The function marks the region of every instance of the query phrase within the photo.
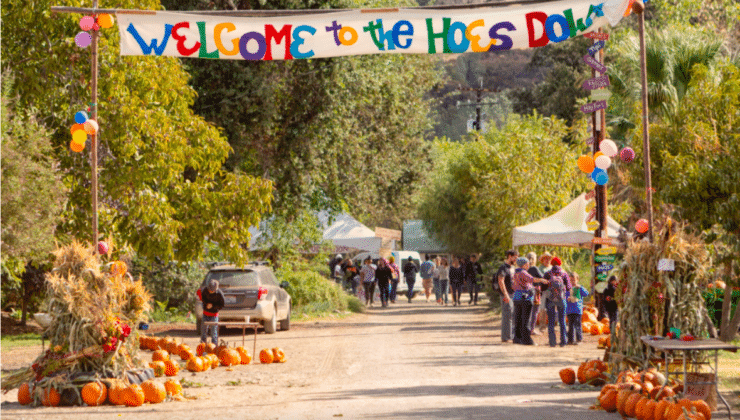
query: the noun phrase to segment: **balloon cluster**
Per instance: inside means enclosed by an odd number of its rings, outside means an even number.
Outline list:
[[[78,47],[85,48],[89,46],[92,41],[92,36],[87,31],[94,30],[92,31],[97,31],[101,28],[108,28],[112,27],[114,22],[113,17],[109,14],[102,14],[97,16],[97,20],[94,16],[85,16],[80,19],[79,25],[83,32],[79,32],[75,37],[75,42]]]
[[[578,158],[577,163],[578,168],[585,173],[589,174],[593,182],[599,185],[604,185],[608,182],[609,178],[606,170],[611,166],[613,157],[619,155],[622,160],[627,163],[631,162],[635,156],[634,150],[629,147],[625,147],[620,153],[615,142],[606,138],[599,145],[600,151],[596,152],[593,156],[586,155],[582,155]]]
[[[79,111],[74,115],[75,123],[70,129],[72,137],[72,140],[69,147],[75,152],[80,152],[84,150],[88,134],[91,135],[96,134],[99,128],[98,124],[95,120],[89,119],[88,114],[84,111]]]

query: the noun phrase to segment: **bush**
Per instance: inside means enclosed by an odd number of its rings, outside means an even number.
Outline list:
[[[292,296],[293,313],[297,315],[304,314],[319,314],[328,312],[343,311],[362,312],[365,308],[357,298],[346,294],[340,286],[320,274],[316,271],[303,269],[293,269],[293,267],[283,267],[275,273],[280,281],[286,281],[290,284],[284,289]]]
[[[144,285],[153,296],[153,301],[166,304],[166,309],[176,309],[178,313],[186,313],[193,310],[195,295],[207,272],[207,268],[203,264],[195,262],[172,262],[164,264],[157,261],[152,261],[136,256],[132,258],[129,269],[134,278],[141,276]]]

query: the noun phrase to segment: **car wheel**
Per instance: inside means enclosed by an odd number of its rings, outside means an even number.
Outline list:
[[[277,317],[276,312],[277,312],[276,308],[274,308],[272,316],[270,320],[264,323],[264,329],[266,334],[273,334],[276,332],[277,328]]]
[[[288,310],[288,311],[286,319],[280,321],[280,329],[283,331],[288,331],[290,328],[290,323],[291,309],[290,304]]]

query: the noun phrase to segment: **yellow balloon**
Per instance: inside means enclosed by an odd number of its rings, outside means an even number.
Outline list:
[[[108,28],[112,27],[114,22],[113,17],[109,14],[102,14],[97,17],[97,21],[100,27],[104,28]]]
[[[87,133],[83,130],[76,130],[72,135],[73,142],[84,145],[87,139]]]
[[[577,161],[577,165],[579,169],[588,174],[592,173],[595,167],[594,161],[592,157],[587,155],[581,155]]]

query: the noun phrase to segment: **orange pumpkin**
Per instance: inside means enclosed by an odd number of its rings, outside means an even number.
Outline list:
[[[692,404],[697,411],[699,413],[703,414],[706,420],[711,420],[712,416],[711,412],[711,408],[709,406],[705,401],[701,400],[694,400],[696,401],[692,401]]]
[[[195,356],[195,355],[191,348],[185,344],[181,344],[178,348],[178,353],[176,353],[180,356],[181,360],[186,361]]]
[[[635,413],[634,417],[639,420],[646,420],[644,416],[644,408],[648,400],[649,399],[643,396],[645,395],[642,396],[641,395],[635,406]]]
[[[145,399],[145,402],[152,403],[159,403],[163,402],[166,398],[166,390],[164,385],[160,382],[152,380],[147,380],[142,383],[141,387],[143,391]]]
[[[569,367],[570,368],[565,368],[560,370],[559,373],[561,380],[564,384],[571,385],[575,383],[576,377],[575,371],[574,369]]]
[[[664,417],[665,420],[677,420],[683,413],[683,409],[681,405],[677,403],[670,403],[666,411],[666,413]]]
[[[600,400],[600,406],[609,412],[614,412],[617,408],[617,404],[618,390],[614,389],[609,389],[603,396]]]
[[[625,414],[629,417],[635,417],[636,413],[637,404],[641,398],[643,398],[641,394],[637,393],[632,393],[627,399],[624,406],[624,410]]]
[[[143,390],[141,386],[137,384],[129,384],[123,391],[123,397],[125,405],[133,407],[141,406],[145,401],[145,395]]]
[[[251,355],[248,352],[245,348],[240,346],[236,348],[236,349],[240,356],[240,364],[250,364],[252,359]]]
[[[202,343],[201,341],[196,348],[196,355],[198,356],[202,356],[205,352],[206,347],[206,343]]]
[[[591,335],[600,335],[602,332],[603,325],[597,322],[592,324],[589,331],[590,331]]]
[[[286,359],[286,357],[284,351],[280,348],[274,348],[272,349],[273,355],[273,363],[285,363]]]
[[[186,368],[188,371],[193,372],[199,372],[203,371],[204,367],[203,364],[203,360],[199,357],[193,357],[187,361]]]
[[[153,369],[155,377],[160,377],[164,375],[166,370],[165,362],[161,361],[150,362],[149,366]]]
[[[167,341],[165,349],[170,354],[179,354],[179,346],[175,340],[171,340]]]
[[[655,412],[657,405],[657,401],[647,398],[647,402],[643,408],[643,416],[645,420],[654,420]]]
[[[172,379],[168,379],[164,384],[167,395],[181,395],[182,393],[182,387],[180,383]]]
[[[219,358],[221,365],[226,366],[230,366],[237,365],[241,363],[241,358],[237,350],[232,348],[227,348],[221,350]]]
[[[205,353],[211,353],[211,354],[215,353],[216,345],[212,343],[207,343],[205,346]]]
[[[118,379],[112,379],[110,383],[108,390],[108,401],[113,405],[123,405],[125,402],[124,398],[123,393],[126,387],[122,380]]]
[[[671,401],[667,399],[663,399],[658,401],[654,411],[653,419],[657,420],[664,420],[670,405],[672,405]]]
[[[89,382],[82,387],[81,394],[82,400],[89,406],[97,406],[102,404],[106,401],[107,395],[107,389],[106,385],[101,382]]]
[[[611,332],[609,324],[602,324],[602,333],[605,334],[611,334]]]
[[[178,373],[180,368],[179,364],[178,364],[171,360],[164,361],[165,365],[165,375],[168,376],[174,376]]]
[[[661,400],[675,396],[673,389],[667,386],[660,387],[654,387],[650,394],[650,398],[657,400]]]
[[[262,349],[260,352],[260,362],[264,364],[268,364],[273,362],[273,358],[274,358],[272,351],[269,349]]]
[[[156,350],[152,355],[152,361],[166,361],[170,359],[169,354],[166,350]]]
[[[27,405],[33,402],[33,398],[31,394],[31,388],[29,383],[25,381],[19,388],[17,397],[18,401],[21,405]]]
[[[213,369],[217,368],[220,365],[220,361],[216,355],[212,353],[207,354],[207,359],[210,363],[210,368]]]
[[[42,398],[41,403],[45,406],[57,407],[61,400],[61,396],[57,390],[53,388],[42,389]]]
[[[581,321],[584,322],[588,322],[592,324],[594,323],[598,323],[597,317],[592,312],[584,311],[582,315]]]

